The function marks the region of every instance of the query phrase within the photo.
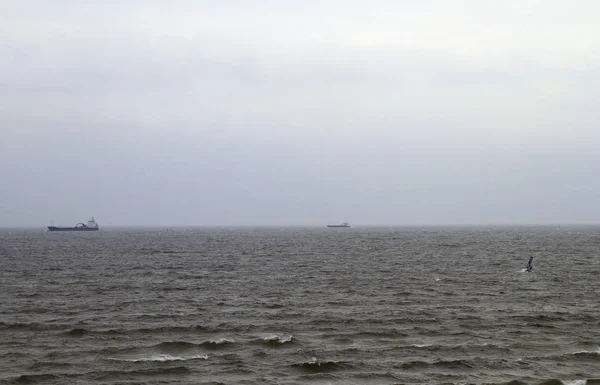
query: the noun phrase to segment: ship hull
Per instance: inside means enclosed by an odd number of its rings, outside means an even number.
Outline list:
[[[84,228],[68,227],[64,227],[48,226],[48,231],[71,231],[75,232],[88,231],[95,231],[100,230],[97,228],[90,228],[92,227]]]
[[[332,228],[349,228],[352,226],[346,225],[327,225],[327,227]]]

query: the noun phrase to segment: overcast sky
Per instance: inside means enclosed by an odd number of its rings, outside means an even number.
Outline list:
[[[305,0],[301,1],[191,0],[54,1],[10,0],[0,2],[0,226],[74,225],[94,215],[101,226],[144,225],[323,225],[346,220],[355,225],[500,224],[543,224],[600,223],[600,30],[598,1],[508,0]]]

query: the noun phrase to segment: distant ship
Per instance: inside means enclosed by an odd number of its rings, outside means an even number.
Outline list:
[[[92,219],[85,224],[83,223],[79,223],[73,227],[65,227],[49,226],[47,227],[49,231],[96,231],[100,228],[92,216]]]
[[[326,225],[328,226],[326,227],[333,228],[347,228],[352,227],[347,223],[349,222],[345,222],[341,224]]]

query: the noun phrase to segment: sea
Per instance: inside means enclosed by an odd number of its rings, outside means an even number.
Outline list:
[[[96,232],[48,232],[43,229],[0,229],[0,384],[399,384],[491,384],[600,385],[600,226],[524,226],[464,227],[241,228],[104,228]],[[529,257],[534,257],[531,273],[524,270]]]

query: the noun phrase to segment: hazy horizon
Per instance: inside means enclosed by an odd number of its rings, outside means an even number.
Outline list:
[[[0,227],[45,227],[51,222],[67,227],[95,216],[101,227],[136,226],[318,226],[346,221],[354,225],[547,225],[600,223],[600,184],[596,170],[600,160],[600,134],[597,109],[600,80],[599,3],[592,1],[429,1],[406,0],[273,2],[207,1],[133,1],[97,3],[30,1],[4,1],[0,10]]]
[[[576,228],[581,228],[600,227],[600,223],[522,223],[518,224],[504,223],[472,223],[454,224],[450,223],[408,224],[362,224],[350,223],[349,229],[371,229],[379,228],[402,229],[440,229],[463,228],[515,228],[554,228],[558,231]],[[323,224],[298,224],[240,225],[233,224],[211,225],[177,224],[173,225],[143,224],[100,225],[99,231],[144,229],[155,230],[176,230],[213,229],[322,229],[333,232],[337,231],[344,232],[348,229],[328,229],[326,224],[339,224],[339,222]],[[75,223],[66,224],[60,223],[54,223],[46,225],[38,226],[26,225],[28,226],[0,226],[0,230],[41,230],[46,231],[48,225],[66,227],[73,227]]]

